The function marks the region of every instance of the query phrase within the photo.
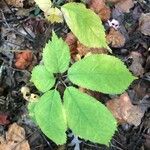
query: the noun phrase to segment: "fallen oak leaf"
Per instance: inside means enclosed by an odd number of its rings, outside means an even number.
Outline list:
[[[137,105],[132,105],[132,104],[129,97],[127,93],[122,94],[120,97],[119,97],[115,99],[111,100],[109,100],[106,104],[107,108],[111,111],[114,116],[118,121],[119,124],[123,123],[127,123],[132,124],[136,126],[140,125],[142,117],[144,116],[145,110],[141,109],[141,107]]]

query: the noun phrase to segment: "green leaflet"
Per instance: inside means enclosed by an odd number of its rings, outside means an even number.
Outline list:
[[[52,73],[50,73],[46,70],[45,66],[41,65],[37,65],[39,66],[34,67],[32,71],[31,80],[39,91],[45,92],[49,90],[54,85],[55,81],[55,79]]]
[[[82,93],[74,87],[70,87],[65,90],[64,97],[64,105],[66,113],[69,128],[73,131],[74,134],[80,137],[93,142],[104,144],[108,145],[114,133],[117,128],[117,124],[116,121],[112,115],[109,111],[104,105],[97,101],[92,97],[84,93]]]
[[[73,83],[86,88],[97,91],[110,94],[117,94],[121,93],[128,88],[128,87],[133,80],[136,79],[128,70],[122,61],[112,56],[101,54],[102,55],[96,54],[94,55],[88,56],[72,65],[68,72],[68,77]]]
[[[48,42],[43,50],[43,56],[44,64],[46,68],[49,72],[56,73],[61,73],[65,72],[68,68],[70,60],[70,53],[68,45],[60,38],[60,40],[53,31],[52,39],[53,40]]]
[[[30,102],[29,101],[28,106],[29,115],[34,122],[35,124],[36,122],[36,120],[34,110],[37,102]]]
[[[34,110],[35,112],[35,116],[37,123],[41,129],[44,134],[49,138],[53,140],[56,144],[64,144],[66,141],[66,136],[65,132],[67,128],[65,115],[64,114],[63,107],[61,101],[61,99],[59,94],[56,90],[53,90],[46,92],[40,99],[38,103],[36,105]]]
[[[80,42],[86,46],[91,47],[102,47],[106,48],[108,47],[106,42],[105,35],[105,31],[101,21],[99,17],[91,10],[86,8],[85,5],[84,5],[80,3],[68,3],[64,5],[61,8],[62,11],[67,24],[71,30],[79,40]]]

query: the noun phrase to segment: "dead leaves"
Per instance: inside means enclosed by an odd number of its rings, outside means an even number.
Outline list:
[[[21,70],[25,69],[31,64],[33,57],[32,52],[28,50],[26,50],[22,52],[17,52],[15,55],[15,61],[16,59],[15,66],[17,69],[21,69]]]
[[[128,57],[132,59],[132,63],[129,67],[129,71],[130,69],[134,75],[138,77],[142,77],[144,73],[144,69],[142,65],[143,65],[143,59],[141,54],[137,52],[131,52],[130,56]]]
[[[9,128],[6,134],[6,138],[2,137],[0,137],[0,150],[30,150],[30,148],[28,142],[25,138],[25,130],[21,127],[15,123],[13,123]]]
[[[150,13],[145,14],[143,13],[140,18],[139,21],[139,29],[141,32],[142,33],[145,35],[146,35],[150,36]]]
[[[107,104],[108,109],[112,112],[114,116],[118,121],[118,123],[127,123],[132,124],[136,126],[140,125],[142,117],[144,116],[145,111],[141,109],[141,107],[136,105],[132,105],[132,104],[129,97],[127,93],[125,93],[123,94],[119,97],[115,99],[108,101]]]
[[[104,54],[108,53],[108,50],[104,48],[89,48],[85,46],[78,41],[77,44],[77,49],[78,53],[80,56],[81,57],[87,55],[88,53],[95,54]]]
[[[6,0],[9,5],[16,7],[23,7],[24,3],[23,5],[24,0]]]
[[[108,53],[108,50],[104,48],[90,48],[85,46],[79,42],[77,38],[72,34],[74,33],[69,32],[71,33],[68,33],[66,38],[65,41],[68,45],[70,49],[72,58],[75,60],[78,60],[82,57],[88,54],[99,54],[106,53],[104,54]]]
[[[105,0],[108,2],[114,3],[116,8],[123,12],[128,13],[129,13],[130,9],[134,6],[134,0]]]
[[[0,114],[0,125],[5,125],[10,123],[10,121],[8,119],[8,115],[6,114]]]
[[[90,0],[89,4],[89,8],[92,10],[97,14],[98,14],[102,21],[107,21],[110,17],[111,12],[109,7],[107,6],[106,5],[104,0]]]
[[[134,1],[132,0],[122,0],[118,2],[115,6],[115,7],[123,12],[129,13],[131,8],[134,6]]]
[[[107,33],[106,37],[108,44],[109,44],[113,47],[116,48],[123,47],[125,43],[125,38],[119,31],[114,29],[115,28],[110,28],[110,30],[108,34]]]

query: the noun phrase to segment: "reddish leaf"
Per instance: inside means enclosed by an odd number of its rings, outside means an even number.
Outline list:
[[[10,123],[10,121],[8,119],[8,115],[6,114],[0,114],[0,125],[6,125]]]

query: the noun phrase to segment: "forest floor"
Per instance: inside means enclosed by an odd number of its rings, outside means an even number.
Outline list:
[[[47,41],[50,39],[52,29],[61,37],[65,40],[68,38],[67,35],[70,31],[65,23],[57,24],[52,24],[45,19],[43,13],[34,2],[34,0],[1,0],[0,3],[0,137],[0,149],[17,150],[24,150],[28,149],[35,150],[59,150],[64,149],[89,150],[150,150],[150,0],[125,0],[121,2],[113,3],[108,0],[107,5],[111,13],[107,15],[103,22],[106,29],[107,38],[110,44],[112,50],[112,54],[122,60],[133,74],[138,77],[138,80],[134,81],[123,95],[111,95],[88,91],[93,96],[98,100],[103,99],[103,103],[108,105],[108,99],[122,101],[123,107],[118,104],[109,104],[109,106],[112,111],[116,111],[116,105],[120,110],[120,114],[132,107],[128,119],[120,118],[119,123],[118,130],[112,139],[109,147],[89,142],[75,137],[69,133],[67,144],[62,146],[58,146],[46,137],[34,123],[33,123],[28,114],[27,107],[27,102],[24,98],[21,92],[21,88],[24,86],[28,87],[32,93],[40,94],[30,81],[31,72],[34,66],[40,63],[41,59],[42,49]],[[76,48],[72,50],[72,58],[79,54],[83,58],[85,54],[85,48],[78,44],[78,48],[74,45]],[[124,98],[126,98],[131,102],[125,103]],[[15,142],[10,142],[11,138],[15,138]],[[62,0],[62,4],[67,2]],[[142,112],[138,112],[140,108]],[[136,114],[131,112],[137,112]],[[128,111],[124,113],[129,113]]]

